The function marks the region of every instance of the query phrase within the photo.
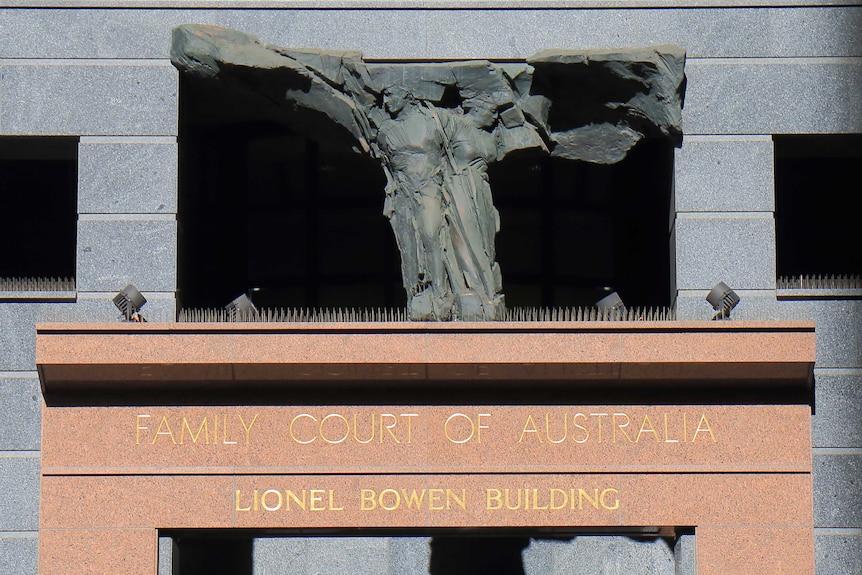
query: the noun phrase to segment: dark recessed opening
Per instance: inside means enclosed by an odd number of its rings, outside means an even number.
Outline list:
[[[355,152],[353,138],[312,117],[297,115],[263,97],[213,81],[182,77],[180,118],[179,295],[182,308],[219,308],[247,290],[258,307],[403,307],[407,301],[400,277],[400,260],[388,220],[382,215],[385,179],[377,160]],[[614,289],[628,306],[668,307],[670,301],[669,212],[673,154],[671,143],[662,139],[642,142],[622,162],[609,166],[546,158],[513,157],[492,165],[489,172],[495,202],[501,214],[501,232],[496,239],[507,306],[590,306]]]
[[[862,135],[774,135],[775,173],[776,266],[778,276],[862,274],[862,252],[858,249],[862,242],[857,212],[853,209],[859,189],[859,166],[862,161]]]
[[[493,165],[489,172],[502,224],[497,243],[497,256],[502,269],[504,290],[508,306],[589,306],[612,290],[618,292],[627,306],[669,306],[670,278],[668,217],[673,165],[673,148],[668,141],[652,140],[641,144],[632,150],[626,159],[614,165],[602,165],[548,158],[512,158]]]
[[[0,230],[0,242],[4,252],[0,262],[0,277],[13,278],[74,278],[76,267],[77,161],[78,139],[67,137],[0,137],[0,212],[6,216]]]
[[[220,308],[246,290],[258,308],[322,307],[404,307],[407,298],[401,284],[399,260],[392,230],[383,212],[385,178],[377,161],[353,151],[350,140],[336,133],[321,133],[314,139],[293,131],[288,120],[262,99],[218,84],[183,78],[181,85],[179,233],[179,287],[182,308]]]
[[[253,575],[253,539],[246,537],[220,537],[216,536],[204,537],[189,537],[181,536],[174,539],[173,567],[172,571],[179,575]]]

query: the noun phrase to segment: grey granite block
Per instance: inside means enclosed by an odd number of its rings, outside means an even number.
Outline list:
[[[38,540],[35,533],[0,533],[0,573],[7,575],[37,575]]]
[[[157,575],[173,575],[173,570],[174,541],[172,537],[159,536],[158,541],[158,552]]]
[[[130,61],[54,60],[50,61],[0,60],[0,133],[12,135],[177,135],[177,94],[178,74],[168,61]]]
[[[80,216],[78,224],[77,260],[77,286],[80,291],[102,291],[115,292],[131,282],[141,291],[172,291],[176,289],[177,245],[177,226],[175,220],[141,216],[137,218],[131,216],[111,218],[86,217]]]
[[[41,390],[38,376],[36,372],[14,377],[0,377],[0,450],[40,450],[41,414]]]
[[[701,9],[575,10],[477,10],[429,11],[427,47],[429,57],[464,58],[523,58],[548,47],[562,47],[574,49],[612,48],[673,43],[686,48],[689,57],[788,57],[860,54],[860,42],[856,33],[862,16],[858,10],[755,9],[741,10]],[[822,32],[821,38],[807,29],[809,25]]]
[[[862,447],[862,370],[819,370],[815,371],[815,414],[812,419],[813,445],[817,447]]]
[[[675,160],[675,209],[680,212],[766,212],[774,210],[774,185],[773,146],[770,136],[735,137],[729,136],[689,136],[684,139],[683,147],[677,150]]]
[[[775,237],[773,216],[770,212],[725,213],[681,213],[677,215],[674,227],[674,235],[676,255],[676,284],[678,289],[710,289],[721,280],[734,289],[775,289]]]
[[[15,303],[0,302],[0,371],[28,371],[35,370],[35,325],[38,315],[40,305],[49,305],[45,304]]]
[[[815,527],[830,528],[862,528],[862,452],[855,454],[846,454],[814,453],[813,460],[814,517]]]
[[[862,300],[819,300],[808,302],[812,317],[816,323],[817,343],[817,367],[833,367],[856,368],[862,367]]]
[[[207,23],[237,28],[260,37],[263,41],[293,47],[349,48],[363,50],[367,58],[399,59],[420,58],[522,58],[547,47],[583,48],[618,47],[675,43],[686,48],[691,57],[809,57],[862,55],[858,31],[862,24],[861,7],[736,8],[684,8],[590,9],[514,10],[481,8],[445,10],[423,9],[423,2],[403,1],[400,10],[382,1],[379,9],[314,9],[307,4],[300,9],[261,10],[83,9],[30,9],[0,10],[0,54],[13,58],[166,58],[171,27],[183,23]],[[335,7],[350,5],[346,0],[332,2]]]
[[[388,572],[394,575],[426,575],[428,571],[430,554],[430,538],[424,537],[389,537],[387,540]]]
[[[253,555],[253,571],[255,575],[280,575],[286,573],[297,575],[314,575],[320,573],[331,575],[378,575],[382,573],[394,573],[389,570],[388,537],[340,537],[326,538],[304,537],[302,538],[259,538],[254,540]],[[415,544],[427,546],[427,542],[421,538],[415,540]]]
[[[859,575],[862,571],[862,532],[852,535],[821,535],[815,529],[815,559],[817,575]]]
[[[78,211],[82,213],[177,213],[177,173],[178,167],[176,138],[164,138],[82,138],[79,146],[78,177]]]
[[[7,452],[0,452],[0,493],[4,493],[0,500],[0,531],[33,531],[38,529],[38,512],[40,461],[37,455],[23,455]]]
[[[685,68],[688,80],[684,116],[684,129],[687,134],[760,134],[853,133],[862,131],[862,99],[858,98],[858,90],[862,82],[862,60],[833,58],[786,60],[767,59],[750,61],[730,60],[689,60]]]
[[[696,553],[696,536],[692,534],[686,534],[678,537],[674,549],[675,570],[674,575],[696,575],[697,556]]]
[[[36,369],[35,362],[35,324],[40,321],[53,321],[52,317],[61,318],[74,309],[74,303],[20,303],[0,302],[0,371],[32,371]]]
[[[566,541],[533,540],[523,554],[526,575],[543,575],[547,573],[565,573],[569,575],[591,575],[598,573],[609,575],[675,575],[674,553],[671,544],[661,539],[636,539],[620,536],[583,536]]]

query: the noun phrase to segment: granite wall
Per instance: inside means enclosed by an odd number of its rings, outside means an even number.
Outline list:
[[[174,315],[177,280],[177,146],[178,74],[168,61],[171,27],[186,22],[209,23],[254,33],[265,42],[288,46],[362,50],[368,59],[522,58],[547,47],[584,48],[674,43],[687,49],[688,89],[684,112],[685,141],[676,158],[675,213],[668,219],[673,245],[676,302],[680,319],[708,319],[712,312],[703,297],[719,279],[734,287],[743,298],[735,313],[740,318],[815,318],[818,336],[814,436],[816,550],[818,574],[843,575],[862,571],[862,342],[862,304],[857,295],[822,294],[800,299],[776,289],[772,134],[862,133],[862,6],[855,0],[844,6],[786,0],[757,6],[740,2],[697,2],[627,8],[596,2],[511,2],[512,9],[488,8],[492,3],[454,1],[440,7],[396,1],[352,8],[350,2],[293,5],[288,2],[234,2],[219,9],[220,2],[161,2],[117,3],[10,0],[0,6],[0,135],[78,135],[77,293],[49,302],[38,294],[0,294],[0,573],[30,575],[36,572],[41,397],[34,359],[35,321],[114,321],[117,314],[109,298],[126,283],[134,283],[149,298],[148,315],[155,319]],[[537,543],[525,553],[529,563],[571,573],[653,573],[668,551],[656,544],[647,552],[618,539],[600,538],[567,544]],[[306,553],[339,554],[364,562],[368,550],[346,540],[281,543],[263,539],[255,546],[259,573],[274,574],[273,562],[300,544]],[[397,571],[406,560],[424,562],[425,541],[380,540],[387,552],[373,554]],[[690,574],[683,553],[677,553],[677,569]],[[719,234],[725,239],[719,250],[712,243]]]

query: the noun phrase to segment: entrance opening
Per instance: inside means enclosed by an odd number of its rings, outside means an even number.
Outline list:
[[[581,575],[600,573],[626,575],[693,575],[693,529],[678,529],[676,536],[660,537],[656,534],[609,534],[572,535],[523,531],[475,530],[464,533],[450,531],[430,537],[425,534],[396,536],[390,534],[358,536],[272,536],[266,537],[202,534],[173,534],[172,560],[160,559],[160,575],[318,575],[551,575],[558,573]],[[163,574],[169,564],[172,572]]]

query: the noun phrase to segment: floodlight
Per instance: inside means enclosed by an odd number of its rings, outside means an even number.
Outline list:
[[[249,297],[246,294],[242,294],[225,306],[231,321],[235,321],[250,317],[250,316],[257,315],[258,311]]]
[[[601,311],[605,313],[607,317],[614,317],[623,315],[625,313],[626,309],[624,304],[617,292],[613,292],[601,299],[595,304],[599,309]]]
[[[122,315],[120,317],[126,321],[143,322],[147,320],[139,313],[142,307],[147,303],[146,299],[136,287],[130,284],[124,288],[113,298],[113,302],[120,311]]]
[[[723,282],[719,282],[709,293],[706,298],[707,300],[717,312],[712,320],[729,319],[731,310],[740,302],[740,298],[728,285]]]

